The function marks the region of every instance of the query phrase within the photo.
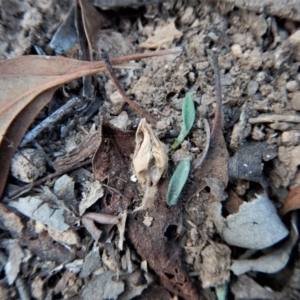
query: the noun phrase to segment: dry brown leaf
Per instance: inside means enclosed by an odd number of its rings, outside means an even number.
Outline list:
[[[0,128],[0,166],[1,164],[0,196],[2,193],[5,185],[10,163],[10,159],[14,151],[9,147],[11,142],[15,147],[19,145],[20,141],[28,127],[38,112],[50,101],[55,90],[60,86],[74,79],[106,70],[103,62],[87,62],[70,59],[62,57],[36,56],[24,56],[0,62],[0,88],[1,92],[0,107],[0,115],[1,119]],[[111,60],[112,65],[116,65],[136,59],[173,53],[172,51],[159,51],[161,52],[129,56]],[[5,140],[4,135],[9,141]],[[179,51],[175,50],[176,54]]]
[[[146,41],[140,44],[139,47],[149,49],[154,49],[159,48],[164,49],[168,48],[172,45],[174,40],[179,39],[183,35],[181,31],[177,30],[175,24],[175,19],[172,19],[167,25],[163,26],[157,27],[154,32],[154,35],[149,37]]]
[[[289,192],[286,197],[285,200],[284,204],[280,211],[281,214],[284,215],[293,210],[296,210],[300,208],[300,187],[298,187],[290,191]]]
[[[133,159],[133,166],[135,174],[139,182],[142,186],[144,190],[143,193],[144,195],[141,206],[135,209],[135,211],[145,209],[149,207],[153,204],[154,198],[156,194],[158,181],[159,181],[166,169],[168,164],[168,159],[167,152],[165,146],[156,136],[150,125],[146,121],[145,119],[142,119],[137,130],[136,135],[136,145],[134,154]]]
[[[156,272],[165,286],[174,293],[188,299],[200,299],[197,290],[193,285],[185,269],[182,259],[182,249],[178,242],[178,238],[180,231],[182,218],[181,211],[181,205],[177,205],[170,207],[167,206],[165,197],[168,189],[168,180],[164,178],[158,182],[157,195],[153,206],[147,209],[148,216],[153,220],[151,226],[144,225],[145,214],[143,210],[127,215],[127,228],[128,238],[143,260],[147,260],[152,269]],[[100,145],[93,159],[93,168],[95,178],[101,181],[106,180],[109,187],[104,196],[101,200],[104,213],[115,214],[123,212],[127,209],[131,209],[134,204],[135,200],[139,199],[139,192],[137,188],[137,184],[130,180],[132,157],[134,150],[135,132],[124,131],[113,126],[104,120],[102,120],[101,135]],[[173,231],[177,231],[173,237]]]

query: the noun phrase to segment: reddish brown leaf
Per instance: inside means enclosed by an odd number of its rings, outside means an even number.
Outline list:
[[[154,206],[144,211],[140,211],[132,214],[128,214],[127,220],[128,237],[142,259],[147,260],[150,266],[159,276],[163,284],[174,293],[182,296],[187,299],[200,299],[197,290],[193,286],[182,262],[182,249],[179,244],[179,237],[181,226],[181,205],[167,207],[165,198],[168,186],[168,180],[165,179],[159,183],[157,196],[155,201]],[[104,213],[115,214],[123,211],[128,208],[133,210],[133,204],[140,205],[136,200],[141,200],[142,196],[139,192],[138,185],[130,180],[131,172],[131,161],[135,146],[135,132],[123,131],[102,120],[101,137],[100,145],[93,159],[93,167],[95,178],[106,183],[112,189],[108,190],[103,198],[102,206]],[[143,223],[145,214],[146,212],[149,217],[153,218],[152,225],[149,227]]]
[[[291,211],[295,210],[300,209],[300,187],[298,187],[290,191],[289,192],[286,197],[284,203],[284,204],[280,211],[282,215],[284,215]]]

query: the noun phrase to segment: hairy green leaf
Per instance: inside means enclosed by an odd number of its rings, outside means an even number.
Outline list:
[[[175,141],[172,146],[172,149],[176,149],[183,141],[189,132],[193,125],[195,118],[195,109],[193,100],[190,94],[187,94],[184,99],[182,109],[182,115],[183,123],[180,134],[179,135]]]
[[[190,159],[186,158],[179,164],[171,178],[168,189],[167,196],[167,203],[170,207],[171,206],[176,204],[179,198],[181,192],[185,184],[189,174],[190,168]]]

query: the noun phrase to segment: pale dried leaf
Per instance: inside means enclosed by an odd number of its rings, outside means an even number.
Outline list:
[[[17,277],[20,270],[21,263],[24,256],[24,254],[22,250],[17,241],[18,240],[6,240],[2,242],[2,246],[4,246],[9,253],[8,261],[7,262],[5,266],[5,272],[7,279],[9,285],[13,284]]]
[[[87,283],[80,296],[85,300],[94,300],[113,299],[117,299],[120,294],[124,291],[124,283],[121,281],[113,281],[112,277],[113,279],[117,274],[111,271],[107,271],[107,272],[95,277]]]
[[[63,232],[61,232],[49,226],[47,230],[49,234],[53,239],[54,240],[63,244],[70,245],[79,245],[80,240],[78,235],[77,234],[77,233],[70,229],[67,230]]]
[[[166,152],[164,144],[159,141],[151,127],[146,121],[145,119],[142,119],[138,127],[136,134],[136,145],[134,154],[133,159],[133,163],[134,171],[137,177],[139,182],[144,186],[149,180],[155,186],[167,168],[168,160],[167,152]]]
[[[61,232],[65,231],[69,229],[69,225],[65,223],[64,214],[65,210],[61,208],[57,207],[53,207],[48,204],[43,202],[40,198],[34,197],[29,196],[24,198],[19,198],[18,201],[9,203],[9,206],[16,208],[20,212],[28,217],[41,222],[54,228]]]
[[[275,273],[279,271],[285,267],[289,260],[291,252],[296,243],[298,239],[299,235],[297,227],[296,215],[294,214],[292,218],[292,225],[290,235],[288,239],[279,247],[270,251],[270,252],[256,259],[234,260],[231,269],[234,273],[234,274],[238,276],[245,273],[249,271],[256,271],[266,273]]]
[[[86,210],[88,208],[93,205],[96,201],[102,197],[104,193],[102,187],[101,183],[99,181],[96,181],[89,183],[87,192],[82,193],[83,197],[79,205],[79,215],[82,216]]]
[[[158,182],[164,173],[167,167],[168,163],[168,159],[167,152],[165,146],[156,136],[150,125],[146,121],[145,119],[142,119],[137,130],[136,135],[136,145],[133,158],[133,166],[134,172],[139,182],[144,189],[144,197],[141,206],[134,211],[147,208],[153,203],[156,192],[157,191],[156,186]]]
[[[217,202],[214,206],[214,221],[218,231],[226,242],[229,244],[249,249],[263,249],[269,247],[283,239],[288,235],[288,231],[280,219],[278,215],[275,207],[267,195],[264,194],[256,196],[258,197],[250,202],[245,202],[239,207],[239,211],[235,214],[231,214],[225,220],[221,215],[221,204]]]
[[[79,278],[85,278],[89,276],[92,272],[101,267],[102,264],[101,263],[99,251],[99,247],[94,247],[91,252],[85,257],[83,266],[79,276],[81,277]]]
[[[175,19],[173,19],[166,25],[157,27],[154,32],[153,36],[148,37],[148,39],[144,42],[139,45],[139,47],[149,49],[154,49],[159,48],[163,49],[168,48],[172,45],[174,40],[179,39],[181,38],[182,34],[182,32],[176,29],[175,23]]]

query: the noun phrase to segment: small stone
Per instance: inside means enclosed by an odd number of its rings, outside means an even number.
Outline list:
[[[255,126],[252,131],[252,134],[251,135],[253,139],[259,141],[261,140],[265,137],[265,133],[262,132],[262,128],[258,126]]]
[[[292,81],[287,82],[286,87],[286,89],[290,92],[294,92],[298,90],[299,89],[299,85],[297,81],[294,80]]]
[[[194,11],[195,10],[191,7],[187,7],[187,8],[181,18],[181,23],[185,25],[189,25],[193,23],[196,17]]]
[[[202,61],[204,62],[200,62],[196,64],[196,69],[200,70],[204,70],[209,67],[209,62],[207,61]]]
[[[240,58],[242,55],[242,50],[240,45],[238,44],[234,44],[233,46],[232,44],[231,50],[233,55],[236,57]]]
[[[248,83],[247,90],[248,96],[250,96],[254,95],[257,91],[259,87],[259,83],[255,81],[251,81]]]
[[[292,47],[293,47],[295,59],[298,61],[300,61],[300,30],[297,30],[290,36],[288,40]]]
[[[290,130],[292,131],[287,131],[282,133],[281,135],[281,139],[282,143],[286,145],[286,146],[290,146],[297,145],[299,143],[300,139],[300,132],[295,130]]]
[[[39,177],[43,175],[46,171],[46,161],[45,157],[42,152],[35,149],[28,148],[20,151],[16,153],[12,158],[11,166],[11,170],[12,176],[23,182],[30,183],[34,181]]]
[[[294,94],[292,100],[291,99],[291,104],[292,108],[298,111],[300,111],[300,92],[298,92]]]
[[[111,104],[112,104],[111,110],[111,114],[114,115],[118,115],[122,112],[125,102],[123,98],[117,90],[110,95]]]
[[[188,74],[188,78],[189,82],[194,83],[196,79],[195,77],[195,73],[193,72],[189,72]]]

